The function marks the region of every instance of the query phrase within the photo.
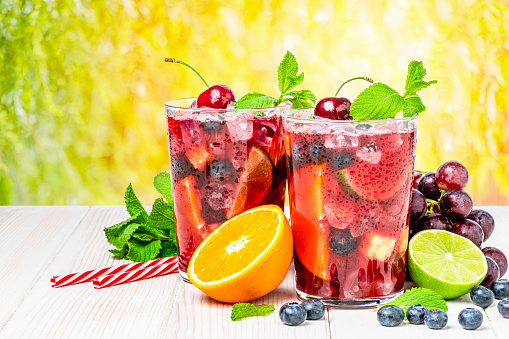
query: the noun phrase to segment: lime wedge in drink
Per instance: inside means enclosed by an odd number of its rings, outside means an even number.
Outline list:
[[[443,230],[426,230],[418,233],[410,240],[408,250],[408,261],[410,274],[414,282],[420,287],[432,289],[447,299],[457,298],[467,293],[475,286],[482,282],[487,272],[487,262],[484,254],[473,242],[459,235]]]

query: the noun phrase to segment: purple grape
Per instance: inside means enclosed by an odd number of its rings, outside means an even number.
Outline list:
[[[492,259],[496,262],[499,267],[500,271],[500,277],[503,277],[506,272],[507,272],[508,266],[508,262],[507,258],[502,251],[497,248],[493,247],[486,247],[482,249],[482,250],[486,257]]]
[[[418,184],[422,176],[423,176],[424,172],[418,171],[414,171],[413,178],[413,188],[417,190],[418,188]]]
[[[426,198],[424,196],[421,192],[415,189],[412,189],[411,203],[410,214],[410,222],[415,222],[425,215],[426,214],[427,206]]]
[[[418,189],[426,198],[437,201],[439,200],[441,196],[441,192],[439,188],[436,183],[435,174],[434,172],[428,172],[423,175],[419,181],[418,188]]]
[[[465,217],[468,219],[472,220],[476,222],[480,225],[483,230],[484,234],[484,238],[483,241],[485,241],[490,237],[494,230],[495,225],[493,216],[484,210],[476,209],[477,210],[473,210]]]
[[[441,189],[445,190],[456,189],[463,189],[467,185],[469,177],[468,171],[464,165],[457,161],[452,160],[444,163],[439,167],[436,173],[436,178],[437,186]]]
[[[473,221],[468,219],[462,219],[456,223],[452,229],[451,232],[455,233],[464,237],[470,240],[479,247],[481,246],[484,236],[483,231],[480,225]]]
[[[455,220],[461,219],[466,217],[472,210],[473,206],[473,202],[471,198],[467,192],[463,190],[459,189],[453,189],[445,192],[445,194],[441,197],[440,202],[440,208],[442,215],[450,219]]]
[[[498,266],[495,261],[488,257],[487,258],[488,270],[486,275],[484,279],[480,284],[488,288],[489,288],[493,282],[499,279],[500,275],[500,271]]]
[[[418,227],[422,230],[430,229],[434,229],[445,230],[450,231],[452,228],[451,224],[448,221],[444,216],[440,214],[432,213],[433,214],[428,214],[424,216],[420,219],[418,223]]]

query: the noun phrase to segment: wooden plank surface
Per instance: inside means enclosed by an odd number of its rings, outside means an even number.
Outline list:
[[[89,209],[89,207],[0,207],[0,237],[1,241],[0,252],[0,329],[4,327],[23,300],[32,289],[34,285],[70,236]]]
[[[251,302],[255,304],[274,304],[276,311],[266,316],[244,318],[234,322],[230,318],[232,305],[218,302],[206,296],[191,284],[183,283],[178,295],[164,338],[190,339],[195,338],[220,338],[224,339],[233,338],[262,338],[266,339],[293,338],[329,338],[329,324],[327,314],[323,319],[315,321],[307,321],[299,326],[286,326],[279,320],[279,309],[284,303],[297,300],[295,292],[295,275],[293,265],[288,272],[286,278],[280,286],[270,293],[263,297]]]
[[[3,322],[0,328],[0,338],[220,338],[335,338],[339,337],[416,338],[452,338],[458,336],[466,338],[509,338],[509,319],[502,318],[496,308],[497,301],[484,311],[484,322],[480,329],[473,331],[462,330],[457,320],[458,313],[465,307],[474,307],[468,295],[449,302],[449,323],[442,331],[433,331],[424,326],[416,326],[405,323],[395,328],[386,328],[378,324],[374,310],[345,310],[329,309],[324,319],[294,327],[286,326],[279,320],[278,311],[281,305],[289,301],[296,301],[293,266],[289,271],[286,279],[275,291],[253,302],[257,304],[270,303],[275,305],[277,311],[265,317],[251,317],[234,322],[230,320],[231,305],[217,302],[207,297],[190,284],[184,283],[177,274],[96,290],[89,283],[54,289],[50,287],[50,276],[121,264],[126,261],[115,260],[106,250],[110,248],[101,229],[128,218],[124,207],[92,207],[80,207],[0,207],[0,236],[3,240],[0,250],[2,274],[0,278],[0,318]],[[495,246],[509,254],[509,207],[483,207],[495,217],[497,228],[485,246]]]
[[[105,238],[103,228],[128,218],[125,207],[95,207],[90,210],[70,238],[59,245],[62,249],[51,263],[34,282],[34,286],[0,333],[0,338],[157,338],[162,336],[170,315],[174,297],[180,283],[180,276],[170,275],[97,290],[89,283],[59,288],[50,288],[50,276],[122,264],[127,261],[114,259],[107,251],[110,247]],[[64,214],[62,220],[66,219]]]

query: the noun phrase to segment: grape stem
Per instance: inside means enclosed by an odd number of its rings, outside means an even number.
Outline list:
[[[204,83],[207,87],[207,88],[210,87],[206,81],[204,79],[193,67],[186,63],[182,61],[178,60],[174,58],[165,58],[165,62],[174,63],[176,63],[184,65],[188,67],[196,73]]]
[[[372,83],[374,82],[371,78],[367,77],[355,77],[346,81],[340,86],[335,95],[337,97],[338,94],[342,87],[347,83],[354,80],[364,80],[369,82]]]

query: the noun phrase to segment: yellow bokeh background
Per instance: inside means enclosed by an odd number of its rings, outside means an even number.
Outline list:
[[[399,91],[403,91],[408,62],[422,59],[427,70],[426,80],[436,79],[439,83],[421,91],[420,95],[427,109],[419,118],[416,168],[434,172],[442,162],[452,159],[460,161],[470,170],[468,189],[476,205],[506,205],[509,201],[509,5],[507,1],[440,0],[418,1],[196,1],[71,1],[53,2],[3,0],[0,16],[0,204],[122,204],[124,190],[130,181],[144,204],[149,204],[158,195],[150,182],[157,173],[169,169],[163,102],[172,99],[197,96],[205,87],[192,71],[182,66],[163,63],[164,57],[174,57],[193,65],[209,83],[227,83],[238,96],[255,91],[277,96],[277,67],[287,49],[295,55],[306,78],[299,89],[311,89],[317,97],[332,96],[343,81],[356,76],[368,76]],[[357,81],[346,85],[341,94],[353,99],[367,84]]]

